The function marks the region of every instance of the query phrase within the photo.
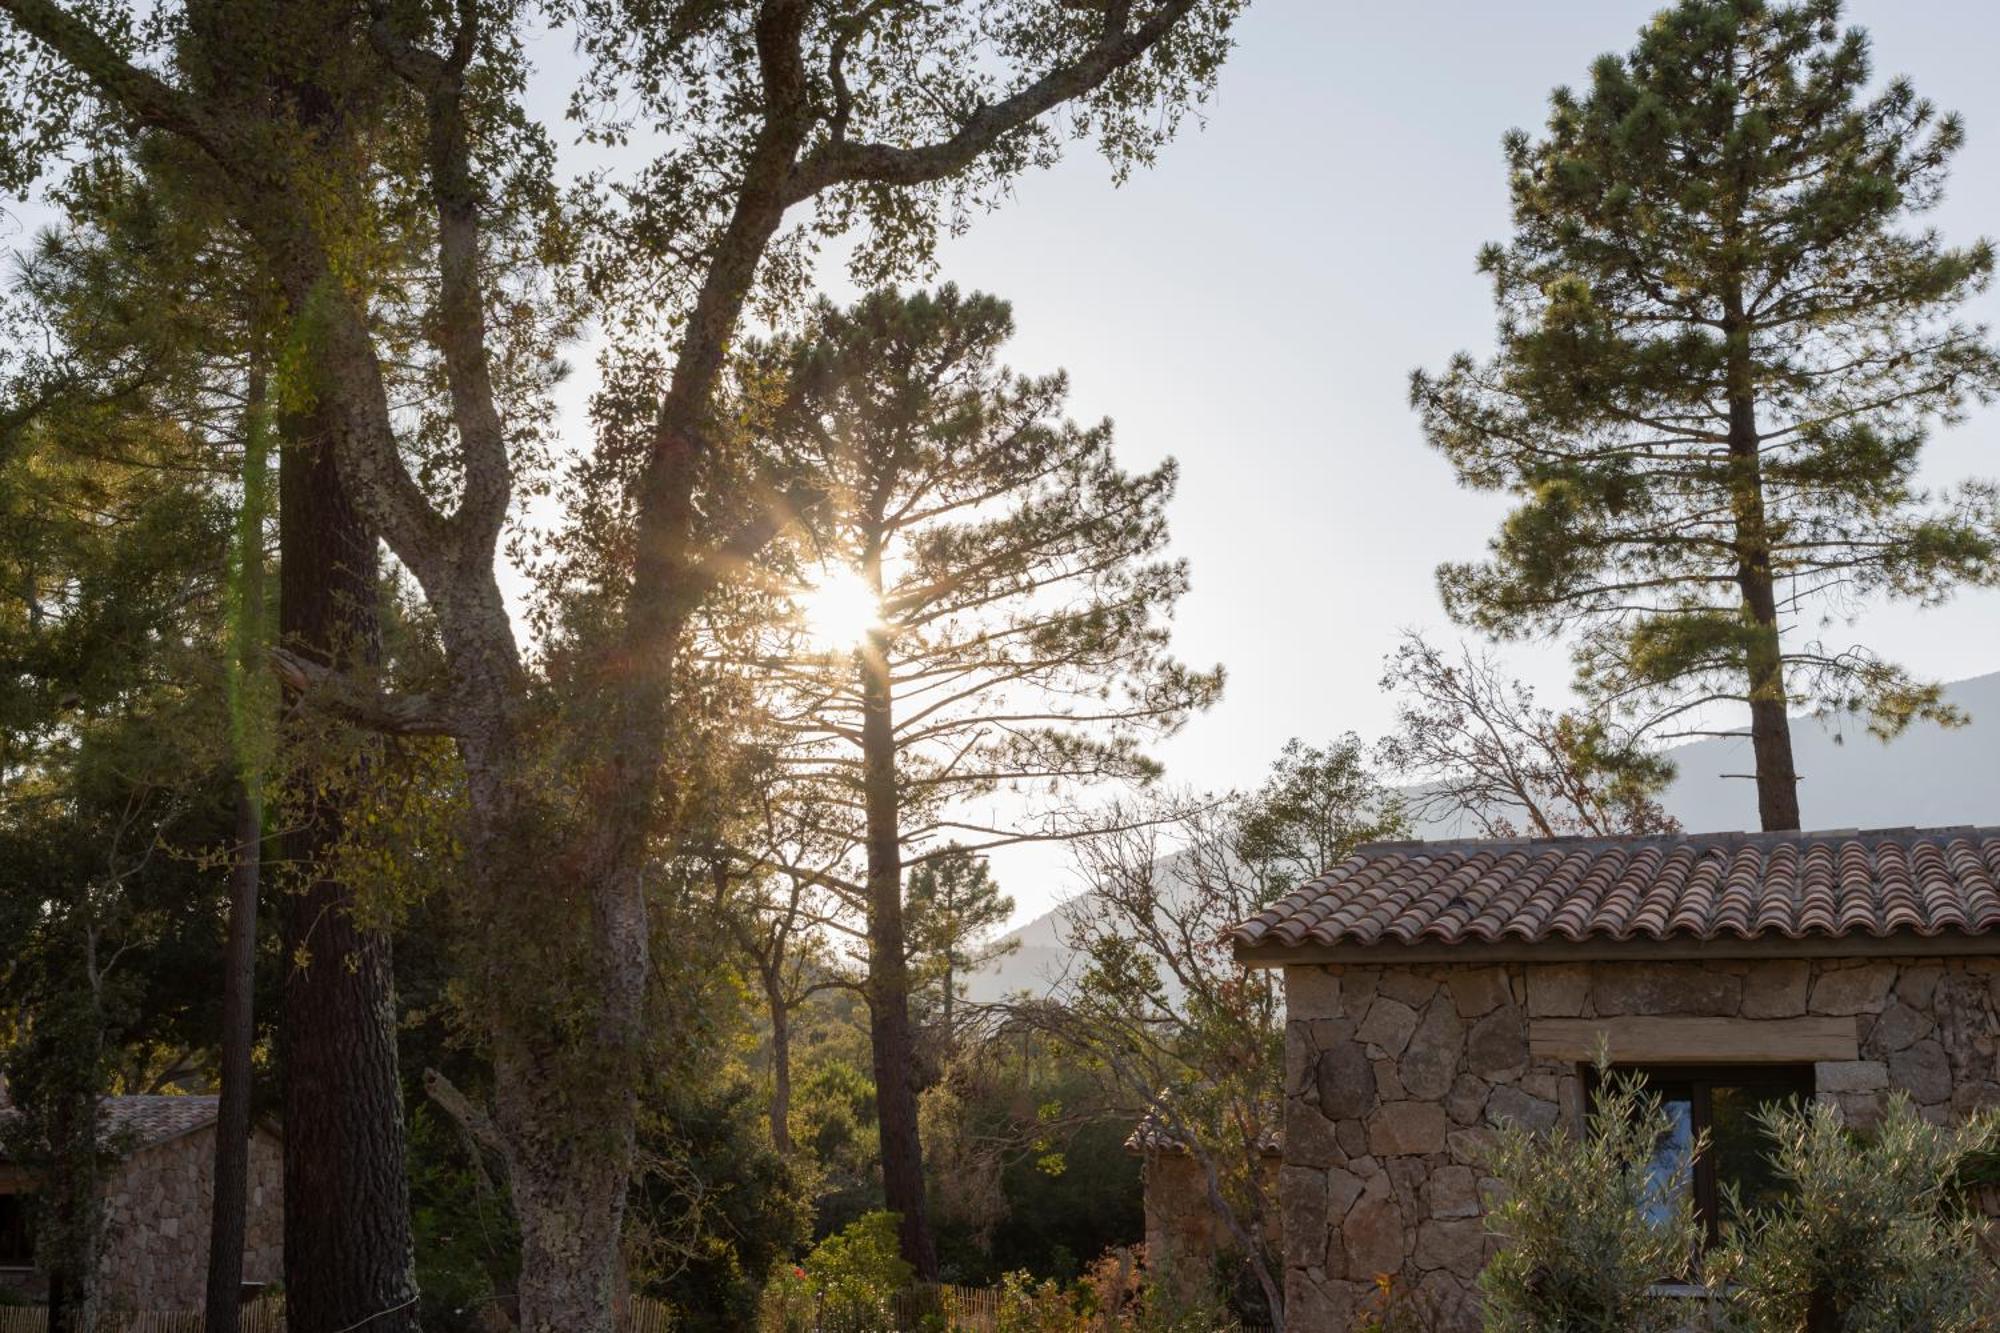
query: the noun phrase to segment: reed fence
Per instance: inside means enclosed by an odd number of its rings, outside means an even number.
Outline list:
[[[205,1318],[199,1311],[172,1311],[168,1312],[104,1312],[82,1322],[82,1333],[203,1333]],[[239,1315],[239,1333],[286,1333],[282,1302],[273,1299],[258,1301],[243,1307]],[[48,1333],[48,1313],[45,1307],[0,1307],[0,1333]]]

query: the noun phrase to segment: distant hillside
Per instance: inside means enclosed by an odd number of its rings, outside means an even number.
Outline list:
[[[1972,724],[1952,731],[1921,723],[1887,746],[1873,738],[1855,721],[1843,735],[1810,719],[1794,719],[1793,738],[1804,824],[1809,830],[2000,823],[2000,672],[1947,685],[1947,698],[1972,717]],[[1666,807],[1691,832],[1753,830],[1757,824],[1754,784],[1746,778],[1725,776],[1754,771],[1748,736],[1707,739],[1673,749],[1678,775],[1662,800]],[[1017,990],[1044,991],[1069,962],[1057,935],[1057,908],[1012,932],[1021,948],[968,978],[968,992],[974,1001],[989,1002]],[[1427,837],[1453,837],[1466,831],[1441,824],[1421,831]]]

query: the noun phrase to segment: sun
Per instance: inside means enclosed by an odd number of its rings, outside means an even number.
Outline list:
[[[803,588],[797,598],[802,624],[814,641],[829,649],[847,650],[859,647],[869,634],[881,624],[881,608],[872,589],[860,574],[850,569],[832,569],[815,585]]]

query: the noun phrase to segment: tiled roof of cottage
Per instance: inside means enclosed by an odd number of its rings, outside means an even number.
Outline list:
[[[162,1095],[106,1096],[101,1103],[101,1143],[127,1154],[171,1140],[213,1124],[219,1113],[219,1099],[214,1096]],[[0,1119],[10,1119],[20,1113],[10,1108],[0,1109]]]
[[[2000,930],[2000,828],[1962,827],[1762,834],[1729,833],[1648,837],[1381,843],[1364,846],[1344,862],[1233,929],[1232,938],[1245,955],[1312,946],[1437,945],[1608,941],[1703,941],[1979,936]]]

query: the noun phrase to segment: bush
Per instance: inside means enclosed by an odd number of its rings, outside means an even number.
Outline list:
[[[1663,1276],[1687,1270],[1698,1251],[1700,1235],[1688,1197],[1685,1165],[1672,1180],[1657,1181],[1649,1174],[1657,1145],[1669,1128],[1661,1102],[1634,1077],[1605,1073],[1593,1115],[1580,1137],[1560,1127],[1539,1135],[1514,1125],[1500,1130],[1489,1166],[1504,1194],[1488,1216],[1488,1225],[1506,1244],[1481,1275],[1486,1328],[1497,1333],[1666,1333],[1681,1326],[1687,1312],[1651,1293]]]
[[[1984,1115],[1955,1128],[1927,1124],[1900,1093],[1891,1098],[1879,1128],[1865,1137],[1844,1130],[1831,1107],[1772,1108],[1760,1118],[1776,1146],[1771,1162],[1790,1190],[1783,1200],[1734,1221],[1722,1247],[1708,1262],[1709,1281],[1732,1291],[1725,1320],[1734,1327],[1758,1330],[1838,1330],[1842,1333],[1961,1333],[2000,1327],[2000,1301],[1992,1265],[1981,1249],[1985,1226],[1973,1216],[1956,1184],[1968,1159],[1992,1152],[2000,1140],[2000,1121]]]
[[[879,1211],[867,1213],[813,1248],[802,1267],[782,1264],[765,1287],[758,1304],[759,1333],[806,1333],[818,1329],[866,1333],[895,1327],[894,1297],[911,1284],[914,1269],[900,1257],[898,1241],[899,1216],[893,1212]]]

